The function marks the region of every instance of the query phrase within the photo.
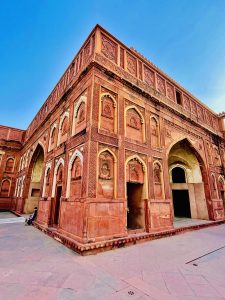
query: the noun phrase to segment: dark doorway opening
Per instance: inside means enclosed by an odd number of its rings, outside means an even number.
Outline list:
[[[185,173],[184,169],[179,167],[176,167],[172,169],[172,182],[175,183],[186,183]]]
[[[172,190],[173,198],[174,216],[177,217],[191,218],[190,204],[189,199],[189,194],[188,190]]]
[[[62,193],[62,186],[57,186],[56,189],[55,207],[54,218],[54,224],[57,225],[58,225],[59,220],[60,204],[60,200]]]
[[[142,195],[143,189],[143,184],[137,183],[132,183],[128,182],[127,185],[127,228],[130,229],[140,229],[144,227],[144,219]]]

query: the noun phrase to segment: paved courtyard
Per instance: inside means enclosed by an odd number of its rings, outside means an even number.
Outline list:
[[[58,300],[87,299],[116,299],[120,300],[127,299],[137,299],[141,300],[148,299],[213,300],[225,299],[225,224],[179,235],[98,254],[98,255],[82,257],[68,249],[56,241],[50,238],[33,227],[26,226],[13,215],[0,212],[0,300],[24,299]],[[15,219],[11,224],[10,219]]]

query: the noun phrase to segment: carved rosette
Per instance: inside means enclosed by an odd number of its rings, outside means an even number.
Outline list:
[[[150,69],[145,66],[144,67],[144,79],[146,83],[153,87],[154,85],[154,72],[150,70]]]
[[[174,96],[174,89],[172,85],[168,83],[167,83],[166,87],[167,85],[167,95],[170,100],[174,101],[175,97]]]
[[[128,72],[135,76],[137,75],[137,63],[136,58],[135,58],[131,55],[128,53],[127,54],[127,68]]]
[[[166,94],[165,84],[165,80],[161,77],[157,75],[157,88],[160,93],[164,95]]]
[[[115,43],[104,35],[101,36],[102,43],[101,52],[109,59],[117,63],[117,47],[116,43]]]

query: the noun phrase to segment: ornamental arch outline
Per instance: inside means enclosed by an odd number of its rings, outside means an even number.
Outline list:
[[[129,106],[125,107],[124,114],[124,129],[125,137],[127,137],[127,128],[126,130],[127,124],[126,119],[128,110],[134,109],[137,113],[139,116],[141,120],[142,131],[142,135],[143,139],[142,143],[145,143],[146,142],[145,123],[145,119],[143,115],[137,106],[133,105],[127,105]]]
[[[66,197],[69,198],[70,194],[71,178],[71,174],[73,163],[76,158],[76,157],[80,158],[80,159],[82,163],[83,166],[83,155],[77,148],[73,153],[71,157],[70,158],[68,166],[67,182],[66,193]]]
[[[101,154],[105,152],[109,152],[113,157],[114,171],[114,178],[113,182],[114,186],[114,190],[113,195],[115,199],[117,195],[117,158],[115,154],[112,150],[107,147],[106,147],[102,149],[98,152],[97,159],[97,167],[96,178],[96,182],[98,182],[99,172],[99,158]]]
[[[56,180],[57,172],[60,165],[62,164],[63,168],[64,166],[64,160],[61,156],[58,161],[56,163],[54,170],[53,182],[52,189],[52,197],[56,197],[55,196]]]
[[[136,154],[133,155],[128,157],[125,161],[125,197],[127,197],[127,180],[126,169],[129,162],[133,160],[137,160],[142,166],[144,174],[143,194],[143,199],[148,199],[148,182],[147,167],[144,161]]]

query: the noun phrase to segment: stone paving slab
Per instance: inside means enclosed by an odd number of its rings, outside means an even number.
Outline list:
[[[33,227],[18,223],[8,223],[0,225],[0,300],[12,300],[41,299],[45,300],[100,299],[128,299],[144,300],[148,299],[163,300],[225,300],[225,250],[221,249],[205,256],[201,256],[225,246],[225,225],[221,225],[149,242],[94,255],[82,257]],[[196,258],[193,263],[186,263]]]

